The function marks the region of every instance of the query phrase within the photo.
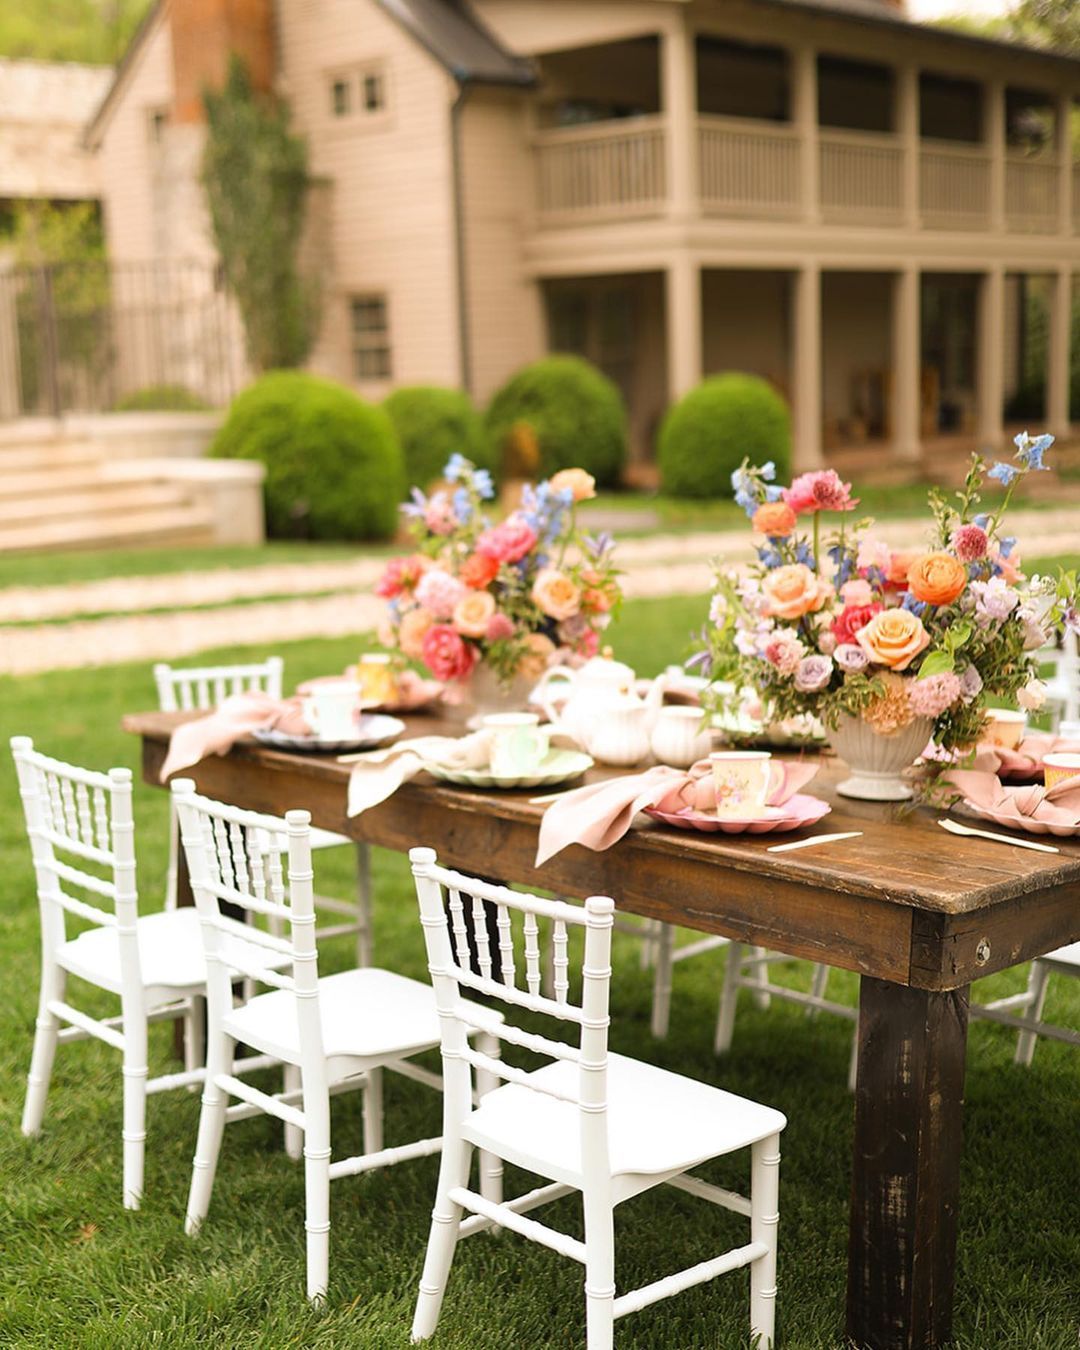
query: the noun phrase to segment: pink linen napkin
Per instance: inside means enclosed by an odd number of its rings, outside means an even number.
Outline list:
[[[566,794],[548,808],[542,819],[536,861],[537,868],[570,844],[580,844],[597,852],[609,848],[627,833],[635,816],[651,805],[672,813],[688,807],[702,812],[715,809],[715,789],[710,761],[702,759],[686,771],[659,765],[642,773],[591,784]],[[779,761],[784,776],[768,800],[770,806],[781,806],[815,776],[818,766],[813,760]]]
[[[278,700],[263,692],[251,691],[227,697],[215,710],[204,717],[181,725],[173,731],[166,758],[160,773],[160,780],[164,782],[173,774],[198,762],[210,754],[225,755],[239,739],[257,729],[274,728],[288,734],[309,734],[310,728],[304,719],[300,700],[295,698]]]
[[[1030,778],[1041,773],[1045,756],[1051,753],[1080,753],[1080,742],[1046,733],[1032,733],[1025,736],[1018,748],[1012,749],[985,742],[978,744],[973,765],[974,769],[1005,777]]]
[[[977,770],[954,770],[944,776],[944,780],[956,788],[965,800],[992,815],[998,823],[1022,829],[1033,819],[1049,824],[1065,826],[1080,826],[1080,781],[1068,778],[1049,790],[1038,784],[1010,787],[1004,786],[995,774]]]

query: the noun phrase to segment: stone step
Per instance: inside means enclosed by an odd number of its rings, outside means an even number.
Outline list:
[[[184,486],[147,482],[117,483],[95,482],[90,489],[6,498],[0,495],[0,526],[70,520],[84,518],[89,521],[105,521],[132,511],[160,510],[189,506],[192,501],[191,493]]]
[[[9,475],[34,472],[47,473],[75,467],[99,464],[103,462],[102,448],[89,442],[56,442],[30,443],[26,442],[0,443],[0,486]]]
[[[159,509],[131,510],[115,515],[29,523],[0,529],[0,555],[54,549],[86,549],[144,545],[157,547],[208,544],[214,542],[214,523],[211,513],[199,506],[182,505]]]
[[[92,494],[112,486],[114,480],[107,466],[94,462],[57,466],[47,471],[33,466],[8,473],[0,460],[0,502],[62,494],[83,493]]]

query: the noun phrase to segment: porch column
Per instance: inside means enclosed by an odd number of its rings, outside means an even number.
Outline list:
[[[920,97],[919,74],[917,67],[906,64],[897,69],[897,128],[903,156],[902,200],[905,224],[909,228],[918,228],[920,224]]]
[[[1048,352],[1046,417],[1049,431],[1060,437],[1067,435],[1070,429],[1070,352],[1072,333],[1073,277],[1070,268],[1059,268],[1054,275],[1050,311],[1050,326]]]
[[[671,26],[660,33],[661,100],[667,127],[669,214],[675,218],[686,220],[698,215],[697,90],[695,37],[683,14],[677,11],[671,18]]]
[[[1001,448],[1004,436],[1003,413],[1004,391],[1004,270],[996,266],[981,275],[978,295],[977,318],[978,387],[977,392],[979,448],[998,452]]]
[[[1058,97],[1056,108],[1056,145],[1059,173],[1058,205],[1059,211],[1059,233],[1071,238],[1073,226],[1073,153],[1071,119],[1074,103],[1072,92]]]
[[[920,279],[919,269],[909,267],[895,274],[893,283],[891,427],[894,457],[904,460],[920,459],[921,359]]]
[[[800,181],[802,217],[806,222],[817,222],[820,217],[820,200],[819,185],[820,171],[819,156],[817,53],[814,49],[800,46],[791,52],[791,64],[793,84],[793,123],[799,138],[801,161]]]
[[[1006,141],[1005,86],[1002,80],[992,80],[985,85],[984,136],[990,163],[990,226],[993,231],[1004,231],[1006,222]]]
[[[820,266],[816,262],[805,264],[793,274],[792,357],[793,425],[793,461],[796,472],[821,467],[822,461],[822,295]]]
[[[666,271],[666,317],[668,384],[669,401],[674,401],[693,389],[702,379],[703,367],[701,268],[693,257],[680,249]]]

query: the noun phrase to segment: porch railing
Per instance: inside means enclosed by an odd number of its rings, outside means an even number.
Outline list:
[[[894,138],[833,131],[820,137],[820,208],[825,219],[854,223],[890,225],[903,223],[903,151]]]
[[[700,191],[705,211],[749,215],[772,214],[791,216],[798,213],[800,200],[800,144],[796,133],[790,128],[754,125],[735,119],[708,117],[699,121]]]
[[[938,229],[975,230],[988,228],[990,218],[991,186],[991,164],[989,155],[972,149],[958,147],[944,142],[933,142],[923,145],[920,155],[919,208],[924,227]]]
[[[664,121],[658,117],[644,117],[602,125],[559,129],[540,133],[534,142],[538,175],[539,213],[542,220],[550,223],[653,214],[665,208],[667,195]]]
[[[1055,163],[1040,160],[1010,157],[1006,164],[1005,199],[1006,222],[1009,230],[1023,233],[1052,234],[1058,231],[1058,208],[1059,170]]]

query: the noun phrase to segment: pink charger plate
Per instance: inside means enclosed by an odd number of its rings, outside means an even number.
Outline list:
[[[676,812],[667,812],[655,807],[645,808],[647,814],[676,828],[709,833],[722,832],[726,834],[789,832],[817,822],[832,810],[826,801],[807,794],[794,794],[782,807],[767,808],[772,813],[766,817],[743,820],[722,820],[715,816],[688,807]]]
[[[979,818],[1019,832],[1040,835],[1051,835],[1064,838],[1080,836],[1080,822],[1073,824],[1049,821],[1029,816],[1019,820],[1013,815],[978,806],[968,799],[964,799],[963,804],[965,811]]]

